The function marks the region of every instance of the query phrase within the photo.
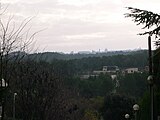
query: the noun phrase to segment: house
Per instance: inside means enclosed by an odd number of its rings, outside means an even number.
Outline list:
[[[86,74],[88,75],[82,75],[81,74],[80,79],[87,79],[91,77],[95,77],[94,78],[99,76],[97,75],[92,75]]]
[[[93,71],[94,74],[99,74],[104,73],[102,74],[111,73],[115,73],[119,71],[119,70],[118,66],[103,66],[103,69],[98,71]]]
[[[118,70],[119,72],[119,70],[118,66],[103,66],[103,71],[112,72],[116,73]]]
[[[126,70],[125,68],[125,73],[131,74],[132,73],[138,73],[139,72],[138,68],[127,68]]]

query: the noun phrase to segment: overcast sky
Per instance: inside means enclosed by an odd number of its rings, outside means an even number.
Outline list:
[[[89,51],[93,50],[98,51],[99,49],[104,52],[104,49],[113,50],[125,50],[139,48],[147,48],[147,36],[138,36],[137,34],[148,30],[141,30],[142,26],[138,26],[129,18],[124,18],[124,13],[130,12],[124,7],[135,7],[141,9],[149,10],[160,14],[160,0],[1,0],[2,5],[9,4],[8,11],[15,16],[15,20],[20,21],[28,17],[36,16],[32,21],[32,30],[35,31],[45,29],[45,30],[41,32],[35,37],[36,42],[36,47],[38,47],[39,51],[62,52],[66,52],[68,53],[72,51]]]

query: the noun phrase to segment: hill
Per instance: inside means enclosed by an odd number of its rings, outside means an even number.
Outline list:
[[[68,60],[79,59],[93,57],[101,57],[108,56],[123,55],[127,55],[142,54],[146,54],[147,52],[147,50],[140,50],[136,51],[114,51],[103,53],[87,54],[79,54],[81,53],[73,54],[67,54],[55,52],[51,52],[37,53],[31,54],[28,56],[37,60],[44,60],[48,62],[52,62],[52,60]]]
[[[50,63],[55,68],[57,72],[71,74],[77,74],[85,72],[87,72],[95,70],[101,70],[103,66],[117,66],[120,68],[128,68],[132,67],[143,68],[148,65],[147,57],[148,58],[147,50],[142,50],[140,51],[128,51],[130,52],[123,51],[119,51],[107,53],[91,54],[66,54],[54,53],[48,52],[44,53],[30,54],[29,57],[36,61],[45,61]]]

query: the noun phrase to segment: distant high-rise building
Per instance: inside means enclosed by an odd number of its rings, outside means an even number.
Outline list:
[[[70,54],[74,54],[74,51],[71,51]]]
[[[79,51],[78,54],[91,54],[91,52],[89,51]]]
[[[96,54],[96,51],[92,50],[92,54]]]
[[[108,51],[107,47],[104,51],[106,54]]]

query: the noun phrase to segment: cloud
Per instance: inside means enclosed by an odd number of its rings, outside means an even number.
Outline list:
[[[8,11],[15,15],[15,21],[19,22],[28,17],[37,16],[33,20],[31,24],[34,31],[42,29],[46,29],[37,36],[38,45],[42,48],[46,47],[46,50],[53,51],[51,50],[59,51],[80,50],[84,50],[88,49],[88,50],[101,48],[118,49],[124,48],[142,47],[146,47],[144,38],[137,36],[138,33],[142,31],[140,27],[136,26],[131,20],[124,18],[124,13],[129,12],[124,8],[128,6],[137,7],[143,9],[154,9],[159,8],[159,0],[147,0],[149,1],[143,0],[110,0],[2,0],[2,4],[8,4],[10,3]],[[143,40],[139,40],[140,37]]]
[[[80,6],[88,5],[99,4],[97,3],[102,2],[102,0],[86,0],[88,1],[84,0],[58,0],[59,4],[65,5],[69,5]]]

